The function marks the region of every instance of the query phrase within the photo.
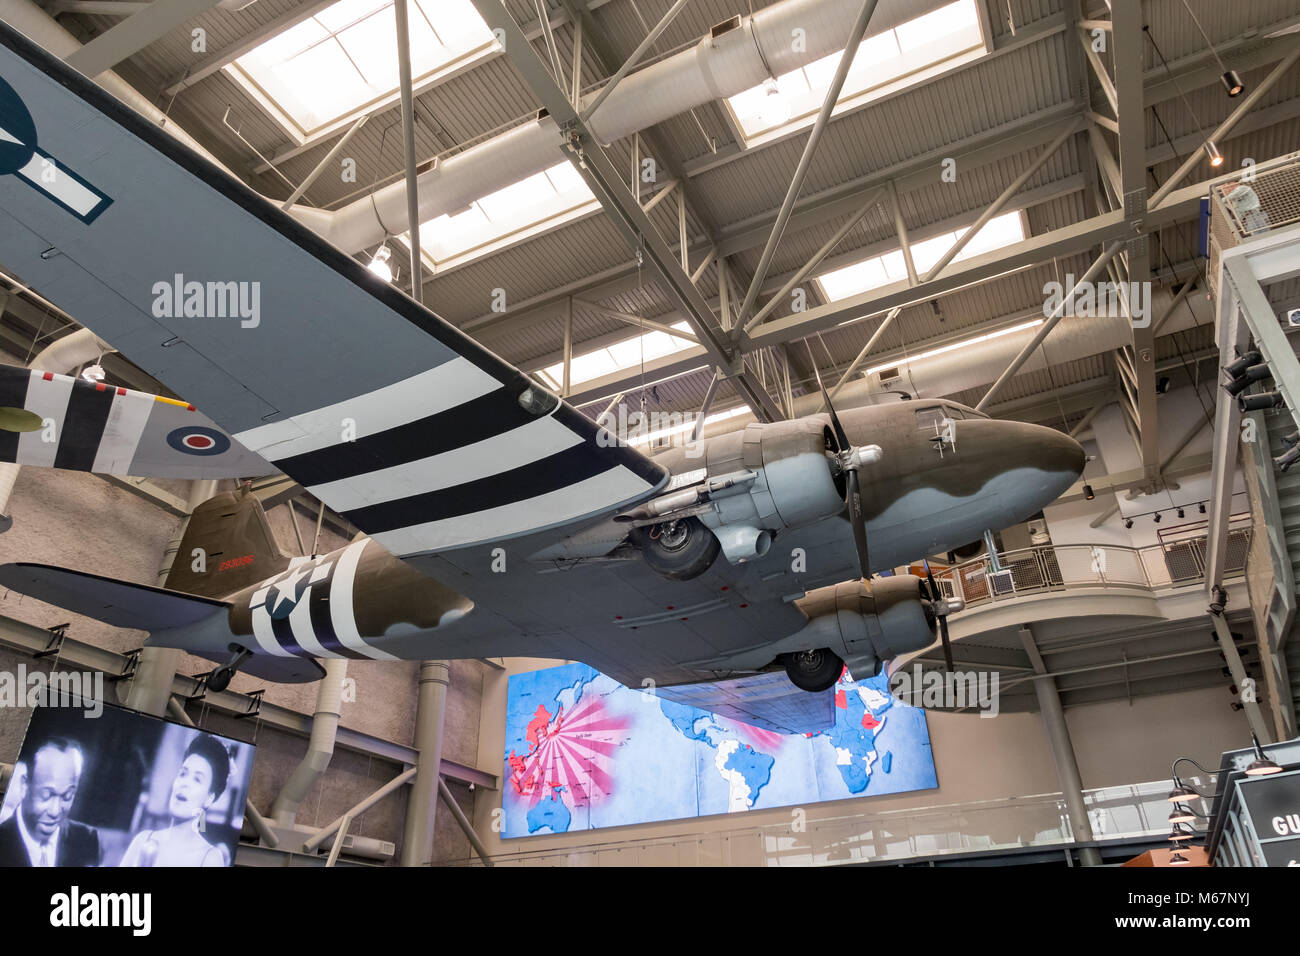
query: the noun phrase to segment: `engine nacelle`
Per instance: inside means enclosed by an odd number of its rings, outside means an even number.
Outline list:
[[[828,647],[842,658],[856,679],[877,675],[882,664],[901,654],[925,648],[938,638],[937,619],[925,596],[922,580],[910,574],[874,579],[869,585],[862,581],[851,581],[814,590],[796,603],[809,618],[809,623],[796,637],[803,647]]]
[[[799,527],[839,513],[844,509],[844,483],[827,452],[834,442],[827,425],[812,418],[767,424],[753,423],[744,429],[694,444],[691,452],[677,448],[658,457],[675,475],[669,491],[622,517],[642,528],[662,528],[679,538],[682,532],[676,523],[688,520],[712,533],[729,562],[740,563],[765,554],[776,531]],[[663,531],[634,535],[661,574],[664,548],[657,544]],[[688,569],[701,574],[699,553]]]

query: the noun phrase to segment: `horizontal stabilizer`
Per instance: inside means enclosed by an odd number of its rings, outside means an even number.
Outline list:
[[[275,469],[186,402],[49,372],[0,365],[0,461],[102,474],[151,478],[194,479],[254,477],[275,473]]]
[[[239,665],[239,673],[270,682],[287,684],[314,682],[325,676],[325,668],[313,658],[279,657],[260,654],[254,654]],[[215,650],[207,652],[186,645],[180,649],[218,664],[226,664],[231,656],[228,652]],[[172,647],[168,633],[152,636],[148,642],[149,646]]]
[[[224,602],[52,566],[29,563],[0,564],[0,587],[7,588],[56,606],[118,627],[144,630],[152,632],[189,625],[226,610],[228,605]]]
[[[704,711],[727,717],[758,728],[785,735],[811,733],[831,728],[835,719],[835,687],[815,694],[795,688],[783,670],[719,681],[655,688],[657,696]]]

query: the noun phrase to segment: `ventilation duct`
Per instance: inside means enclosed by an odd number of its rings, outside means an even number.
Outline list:
[[[898,401],[900,390],[915,398],[943,398],[965,390],[992,384],[1037,332],[1039,327],[1033,327],[962,346],[940,354],[909,359],[893,351],[871,359],[868,368],[889,363],[883,375],[880,371],[853,379],[837,395],[834,401],[837,410]],[[1132,343],[1130,320],[1120,317],[1065,317],[1019,371],[1023,374],[1105,353]],[[1162,336],[1214,321],[1212,306],[1202,295],[1194,294],[1181,303],[1158,330]],[[794,398],[794,412],[797,417],[817,413],[823,404],[819,391]],[[739,416],[705,426],[702,437],[733,431],[754,420],[751,416]],[[1151,315],[1153,323],[1161,321],[1174,296],[1165,287],[1152,293]]]
[[[860,0],[784,0],[738,21],[721,25],[693,46],[627,76],[591,116],[588,125],[598,140],[607,144],[709,102],[731,96],[838,51],[861,8]],[[464,208],[480,198],[553,166],[562,159],[560,132],[549,116],[527,123],[434,165],[417,178],[420,222]],[[404,182],[396,182],[332,212],[299,205],[290,208],[291,215],[346,252],[354,253],[409,230]],[[874,35],[944,4],[948,0],[881,0],[868,31]]]

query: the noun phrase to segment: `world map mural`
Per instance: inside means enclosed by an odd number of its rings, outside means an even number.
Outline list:
[[[781,735],[628,688],[580,663],[512,675],[508,687],[502,836],[506,838],[591,829],[934,788],[938,784],[924,710],[905,705],[889,695],[885,674],[855,683],[846,673],[836,688],[836,721],[830,729],[811,734]]]

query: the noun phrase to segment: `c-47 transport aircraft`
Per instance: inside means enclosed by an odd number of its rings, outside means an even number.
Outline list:
[[[781,732],[812,731],[832,723],[832,687],[845,664],[856,678],[878,673],[884,661],[934,643],[951,607],[930,578],[870,575],[964,545],[1040,511],[1080,476],[1085,456],[1076,441],[1048,427],[994,420],[969,408],[937,401],[898,402],[745,427],[651,456],[630,447],[14,31],[0,23],[0,263],[193,405],[37,371],[0,369],[0,460],[144,477],[209,478],[284,472],[365,533],[331,555],[290,559],[274,546],[254,495],[221,494],[195,511],[180,553],[201,547],[211,558],[202,574],[178,562],[167,590],[115,581],[90,572],[22,563],[0,566],[0,584],[114,625],[148,630],[151,644],[184,649],[222,664],[208,680],[219,691],[236,668],[271,681],[317,680],[320,658],[415,659],[529,656],[582,661],[626,684]],[[239,295],[247,282],[257,291],[257,316],[214,317],[204,308],[204,289]],[[43,440],[37,429],[53,418],[58,441]]]

